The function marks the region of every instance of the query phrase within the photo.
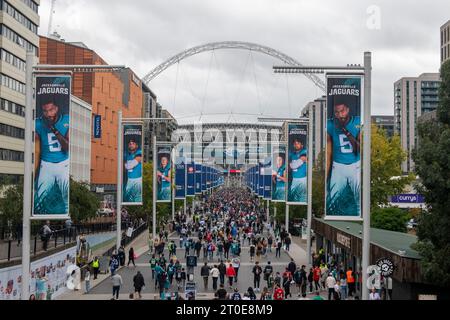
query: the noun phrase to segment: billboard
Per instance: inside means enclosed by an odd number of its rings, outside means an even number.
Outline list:
[[[142,164],[143,160],[142,151],[143,144],[142,133],[142,124],[123,124],[123,166],[122,189],[123,190],[122,197],[122,205],[142,205],[142,184],[143,168]]]
[[[171,146],[157,146],[157,198],[157,202],[171,202],[172,192],[172,171]]]
[[[201,177],[201,192],[207,191],[206,190],[206,178],[207,166],[203,165],[202,164]]]
[[[271,179],[272,177],[271,172],[272,174],[271,166],[272,168],[271,161],[271,157],[269,157],[265,159],[264,164],[264,174],[263,178],[264,182],[263,197],[264,200],[271,200]]]
[[[195,163],[195,194],[201,194],[202,191],[201,186],[202,169],[202,165],[200,164]]]
[[[176,157],[175,172],[175,199],[185,199],[186,195],[186,167],[185,158],[183,157],[178,157],[177,159]]]
[[[326,132],[327,136],[326,153],[326,190],[325,219],[334,220],[361,220],[361,149],[360,145],[361,141],[362,83],[362,75],[327,75],[327,111]]]
[[[264,165],[261,161],[258,165],[258,195],[259,197],[263,197],[264,189]]]
[[[286,133],[288,146],[287,144],[287,173],[288,180],[287,191],[287,204],[292,205],[307,205],[307,169],[308,161],[307,156],[308,128],[308,124],[296,122],[287,122]]]
[[[97,139],[97,138],[101,138],[102,129],[101,126],[101,115],[94,115],[93,128],[93,137]]]
[[[286,159],[286,145],[273,145],[271,153],[272,154],[272,158],[271,162],[272,166],[272,202],[286,202],[286,184],[287,180]]]
[[[195,166],[194,162],[189,162],[186,164],[187,172],[186,191],[186,196],[195,196]]]
[[[67,219],[69,215],[70,171],[70,110],[71,76],[36,76],[36,103],[35,134],[34,183],[33,208],[32,216],[36,219]]]

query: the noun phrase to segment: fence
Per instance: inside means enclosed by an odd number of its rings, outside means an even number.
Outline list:
[[[48,241],[42,241],[36,231],[30,242],[30,251],[31,257],[35,256],[47,250],[51,250],[59,247],[63,247],[68,244],[75,243],[78,235],[86,235],[114,231],[116,230],[116,223],[95,223],[97,224],[72,225],[72,227],[55,230],[55,226],[52,226],[53,233]],[[22,255],[22,243],[20,238],[16,239],[0,240],[0,262],[20,260]],[[128,221],[122,221],[122,230],[126,230],[131,223]]]

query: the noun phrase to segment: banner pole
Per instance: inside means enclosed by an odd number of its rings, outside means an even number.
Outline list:
[[[33,77],[34,55],[31,51],[27,51],[26,58],[26,97],[25,120],[25,137],[24,160],[24,179],[23,202],[22,239],[22,285],[21,300],[28,300],[29,295],[30,271],[30,225],[32,198],[32,184],[33,164],[32,159],[33,149],[33,112],[34,108],[33,103]]]
[[[312,249],[311,236],[312,214],[312,184],[313,162],[313,151],[312,147],[313,143],[313,137],[312,133],[313,127],[313,109],[312,104],[309,109],[309,119],[308,142],[308,183],[307,187],[308,193],[307,221],[307,246],[308,262],[309,266],[312,266]]]
[[[121,227],[121,219],[122,185],[122,168],[123,170],[122,162],[123,154],[122,147],[123,149],[122,142],[123,137],[122,134],[122,110],[118,110],[118,132],[117,137],[118,141],[117,156],[117,166],[118,170],[117,185],[117,199],[116,222],[116,238],[117,236],[116,243],[116,249],[118,250],[121,246],[121,236],[122,232]]]
[[[173,148],[171,153],[172,153],[171,157],[173,165],[172,166],[172,170],[173,170],[171,179],[172,181],[171,185],[172,195],[172,220],[176,219],[175,218],[175,187],[176,171],[176,167],[175,169],[176,164],[175,157],[174,159],[175,153]]]
[[[285,228],[286,232],[290,233],[289,232],[289,204],[286,203],[285,214]]]
[[[368,300],[369,296],[368,288],[366,288],[368,277],[368,269],[370,262],[370,200],[371,150],[371,71],[372,67],[371,58],[371,52],[365,52],[364,55],[364,124],[363,128],[364,132],[363,139],[363,204],[362,212],[363,220],[363,232],[362,239],[363,237],[362,258],[362,283],[361,287],[362,293],[362,300]]]
[[[156,171],[157,173],[157,157],[156,138],[156,134],[155,127],[157,126],[154,126],[152,141],[153,149],[153,192],[152,203],[153,201],[152,210],[152,234],[153,240],[156,240],[156,209],[157,185],[156,181],[157,177]]]

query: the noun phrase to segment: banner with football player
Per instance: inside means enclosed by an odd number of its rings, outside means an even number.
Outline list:
[[[123,190],[122,197],[122,205],[142,205],[142,184],[143,168],[142,164],[143,160],[142,151],[142,124],[123,124],[123,169],[122,186]]]
[[[292,205],[307,205],[307,169],[308,161],[307,157],[308,125],[309,124],[296,122],[287,122],[287,149],[288,147],[287,172],[288,181],[287,190],[287,204]]]
[[[272,166],[272,202],[286,202],[286,184],[287,180],[286,161],[286,145],[272,145],[272,152],[271,150],[272,158],[271,162]]]
[[[157,146],[157,202],[171,202],[172,194],[172,171],[171,146]]]
[[[326,191],[325,219],[332,220],[361,220],[361,137],[362,84],[362,76],[352,75],[335,75],[327,75],[327,110],[326,133],[327,137],[326,150]]]
[[[186,164],[187,170],[187,175],[186,192],[186,196],[191,197],[195,196],[195,163],[191,161]]]
[[[36,219],[69,219],[70,172],[70,111],[71,77],[62,75],[56,76],[36,76],[36,103],[35,134],[34,183],[33,208],[32,217]]]
[[[202,192],[201,186],[202,172],[202,165],[197,163],[195,163],[195,194],[201,194]]]
[[[271,164],[271,157],[266,157],[263,164],[264,168],[264,173],[263,177],[264,182],[263,199],[266,200],[271,200],[271,182],[272,174],[271,176],[272,171]]]
[[[175,199],[185,199],[186,197],[186,161],[184,157],[176,157],[175,170]]]

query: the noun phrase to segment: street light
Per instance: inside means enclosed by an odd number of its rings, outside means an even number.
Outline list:
[[[26,58],[26,96],[25,121],[24,166],[24,179],[23,202],[23,226],[22,232],[23,236],[22,247],[22,300],[28,300],[29,294],[30,258],[30,228],[32,197],[33,151],[33,115],[35,110],[33,95],[33,74],[41,72],[57,74],[62,73],[68,74],[74,72],[83,72],[87,73],[98,72],[113,72],[120,71],[126,68],[125,66],[97,65],[43,65],[41,64],[35,65],[35,57],[33,51],[27,51]]]
[[[364,52],[364,65],[349,64],[346,66],[303,66],[299,67],[289,66],[274,66],[273,68],[275,73],[324,73],[324,71],[337,71],[341,70],[355,73],[355,71],[364,75],[364,112],[363,143],[363,183],[362,187],[363,195],[362,207],[363,223],[363,232],[362,263],[362,283],[363,287],[367,283],[368,277],[367,272],[370,260],[370,180],[371,138],[371,75],[372,65],[371,52]],[[368,300],[368,290],[362,289],[362,300]],[[311,223],[309,220],[308,225]]]

